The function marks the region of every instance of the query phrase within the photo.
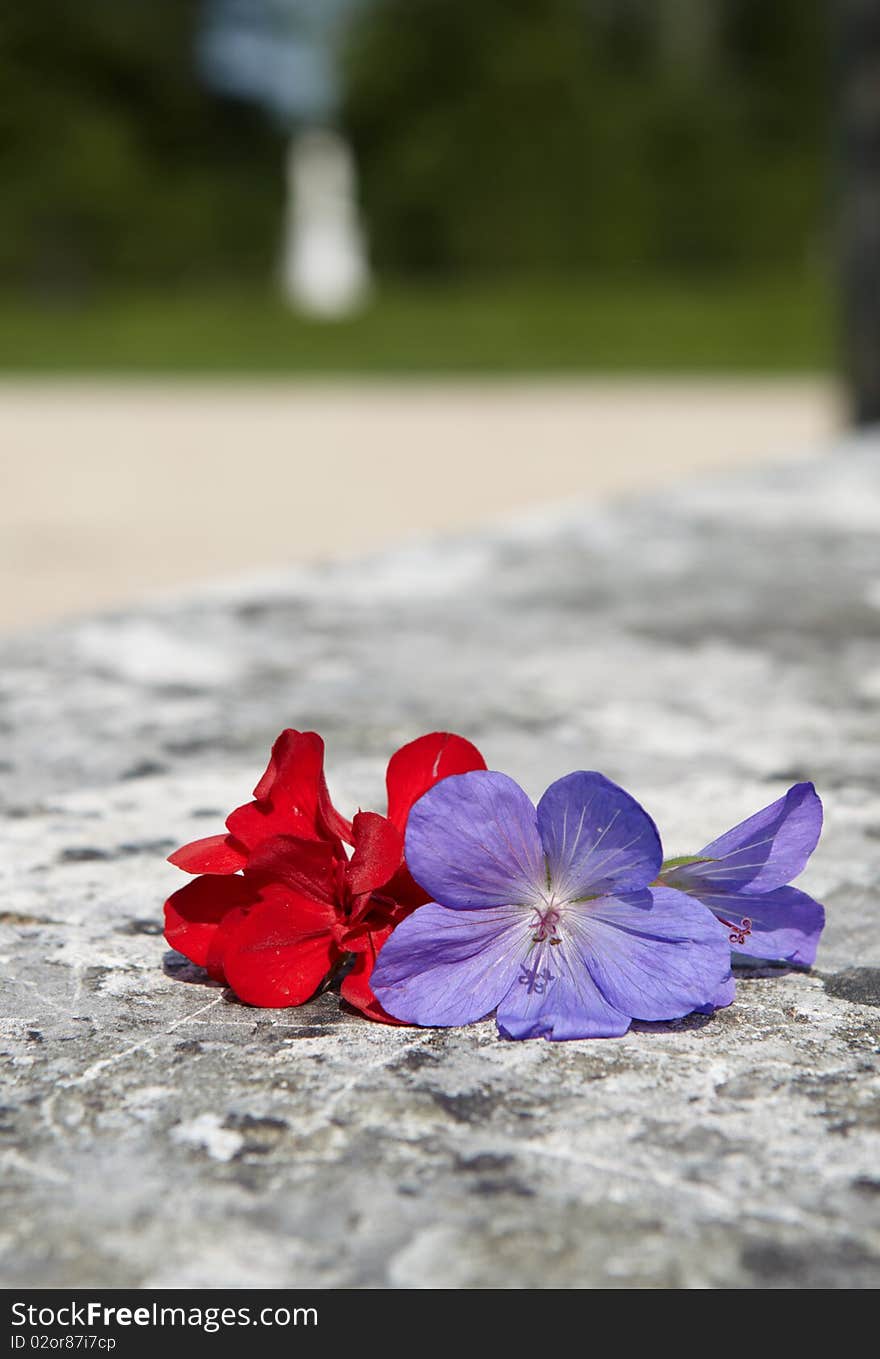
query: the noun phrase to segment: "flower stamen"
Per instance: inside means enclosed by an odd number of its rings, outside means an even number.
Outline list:
[[[561,915],[560,911],[554,908],[549,908],[544,911],[536,910],[536,916],[535,931],[532,936],[533,943],[538,943],[548,941],[552,945],[557,945],[561,943],[557,930]]]
[[[746,939],[752,932],[752,920],[747,917],[743,917],[739,926],[736,925],[722,917],[718,916],[720,923],[727,927],[730,932],[728,937],[731,944],[737,945],[741,945],[745,943]]]

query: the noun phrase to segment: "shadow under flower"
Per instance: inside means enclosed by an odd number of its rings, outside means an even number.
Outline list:
[[[813,969],[783,962],[777,963],[740,956],[733,962],[732,971],[738,985],[756,980],[776,978],[794,974],[811,974]],[[649,1034],[703,1029],[724,1015],[729,1006],[707,1015],[696,1012],[679,1019],[661,1022],[632,1021],[631,1031]]]
[[[737,983],[761,979],[775,978],[795,974],[809,974],[813,970],[809,967],[785,962],[775,962],[766,960],[749,958],[739,954],[734,960],[732,967],[732,971]]]
[[[167,950],[162,957],[162,969],[165,975],[177,982],[223,992],[220,998],[223,1005],[249,1012],[255,1018],[256,1030],[271,1030],[281,1027],[291,1029],[291,1013],[296,1014],[298,1021],[297,1037],[316,1037],[325,1033],[340,1019],[345,1011],[357,1016],[358,1012],[343,1005],[332,1010],[318,1004],[324,996],[338,989],[334,977],[329,983],[322,985],[304,1006],[271,1008],[253,1006],[242,1000],[227,986],[209,976],[206,969],[194,963],[175,950]],[[319,1024],[314,1023],[315,1019],[321,1020]],[[309,1012],[303,1017],[302,1011]]]
[[[200,985],[213,989],[224,989],[221,983],[210,978],[205,968],[193,963],[183,955],[174,950],[167,950],[164,954],[162,960],[162,969],[165,975],[176,981],[187,984]]]
[[[223,999],[226,1004],[250,1008],[222,983],[212,979],[204,968],[192,962],[175,950],[169,949],[162,956],[162,969],[165,975],[177,982],[225,992]],[[727,1011],[721,1010],[708,1015],[695,1012],[674,1020],[653,1022],[633,1020],[629,1031],[649,1035],[701,1030],[712,1024]],[[813,969],[785,963],[777,963],[748,959],[737,959],[733,967],[733,973],[739,983],[801,973],[811,973]],[[341,978],[347,969],[343,968],[322,985],[308,1003],[310,1007],[323,996],[332,995],[339,999],[339,1017],[352,1018],[359,1017],[359,1012],[338,996]]]
[[[661,1034],[703,1029],[712,1023],[716,1018],[718,1012],[708,1015],[694,1012],[681,1018],[667,1021],[656,1021],[652,1022],[633,1020],[630,1027],[630,1031],[648,1034]]]

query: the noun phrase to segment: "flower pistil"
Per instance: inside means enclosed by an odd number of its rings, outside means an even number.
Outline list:
[[[539,943],[547,941],[552,945],[558,945],[562,942],[557,930],[562,916],[561,910],[555,906],[548,906],[544,911],[536,907],[535,914],[534,931],[532,938],[534,943]]]

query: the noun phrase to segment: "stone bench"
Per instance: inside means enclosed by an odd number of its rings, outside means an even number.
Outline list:
[[[7,1196],[1,1234],[6,1286],[753,1287],[863,1288],[879,1283],[880,1107],[876,1060],[880,1025],[880,443],[866,439],[809,461],[600,510],[537,514],[506,529],[360,561],[219,586],[2,642],[3,871],[0,1156]],[[274,735],[287,724],[323,732],[336,804],[381,808],[385,761],[396,745],[439,726],[462,732],[534,794],[571,768],[598,768],[627,786],[659,820],[669,854],[688,852],[804,777],[814,779],[826,803],[826,833],[801,883],[828,906],[829,924],[812,973],[758,967],[743,973],[736,1004],[718,1015],[636,1027],[624,1039],[560,1044],[499,1042],[491,1021],[459,1032],[384,1028],[343,1012],[333,993],[290,1012],[247,1009],[166,948],[160,929],[162,899],[184,880],[163,858],[177,843],[218,830],[223,813],[249,796]]]

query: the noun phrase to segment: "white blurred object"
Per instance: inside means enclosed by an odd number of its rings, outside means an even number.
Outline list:
[[[294,136],[288,155],[288,200],[282,266],[282,285],[285,298],[298,310],[323,319],[340,319],[353,314],[365,301],[369,286],[369,274],[363,233],[356,203],[356,180],[353,156],[343,137],[327,129],[312,129]]]

